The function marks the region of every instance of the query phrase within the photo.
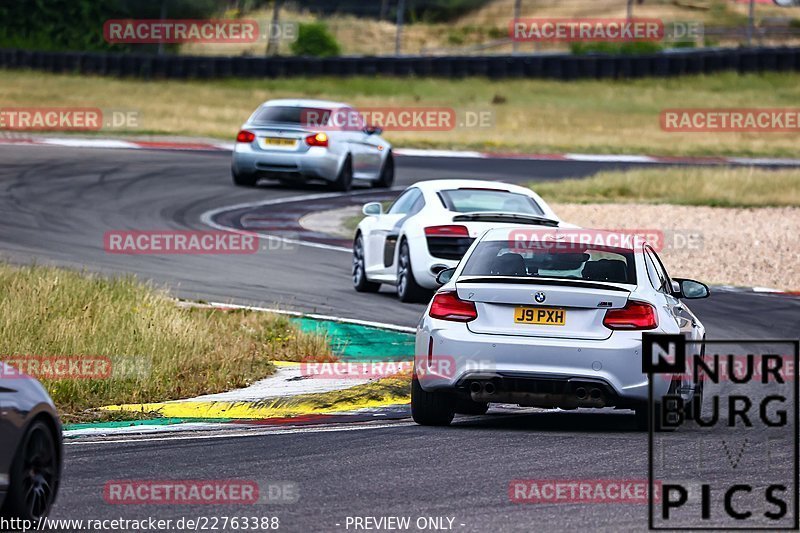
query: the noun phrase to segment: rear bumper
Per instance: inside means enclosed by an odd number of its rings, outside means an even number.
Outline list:
[[[266,178],[293,179],[322,179],[326,181],[333,181],[337,178],[342,163],[338,155],[324,148],[318,147],[312,147],[308,151],[300,153],[287,153],[256,151],[250,145],[242,144],[236,144],[232,158],[232,166],[237,173],[255,175]]]
[[[504,396],[500,392],[549,395],[566,394],[577,397],[576,389],[583,387],[589,400],[594,387],[602,394],[604,404],[622,406],[648,401],[648,378],[641,370],[641,332],[614,332],[608,339],[599,341],[479,334],[470,332],[464,324],[440,321],[426,316],[416,336],[415,364],[421,385],[425,390],[449,390],[460,393],[487,392],[472,389],[472,382],[493,383],[495,399],[489,399],[483,395],[473,396],[474,400],[516,403],[524,403],[527,397],[530,405],[548,406],[546,397]],[[654,395],[664,395],[669,387],[669,380],[654,379]],[[576,405],[562,404],[567,407],[603,407],[591,401]],[[428,354],[429,342],[432,337],[432,355]],[[553,406],[562,406],[557,401]]]

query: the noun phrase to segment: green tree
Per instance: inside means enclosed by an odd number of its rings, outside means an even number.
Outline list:
[[[300,23],[298,30],[298,35],[296,41],[292,43],[291,50],[295,55],[323,57],[328,56],[335,56],[341,54],[341,47],[324,23],[318,22],[313,23]]]

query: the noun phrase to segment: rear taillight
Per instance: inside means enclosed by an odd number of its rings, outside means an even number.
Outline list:
[[[634,301],[628,301],[624,308],[607,310],[603,323],[608,329],[629,330],[645,330],[657,328],[658,324],[655,307],[647,303]]]
[[[306,137],[305,142],[310,146],[324,147],[328,147],[329,138],[326,133],[321,132],[319,133],[313,134]]]
[[[249,131],[245,130],[241,130],[237,135],[236,142],[241,143],[251,143],[255,138],[255,134]]]
[[[455,236],[462,237],[469,237],[469,232],[466,226],[459,225],[443,225],[439,226],[426,227],[424,231],[427,237],[435,236],[440,237]]]
[[[462,322],[468,322],[477,318],[477,311],[474,303],[470,301],[465,301],[460,299],[455,291],[437,292],[433,299],[429,313],[430,317],[444,320]]]

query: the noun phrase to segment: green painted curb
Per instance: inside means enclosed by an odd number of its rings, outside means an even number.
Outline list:
[[[137,426],[161,426],[178,424],[190,422],[199,423],[205,422],[222,423],[231,422],[231,419],[192,419],[170,418],[155,418],[157,419],[143,420],[119,421],[107,422],[85,423],[68,424],[64,425],[63,430],[65,431],[95,428],[93,429],[102,428],[110,429]]]
[[[362,361],[401,361],[413,359],[415,338],[413,334],[348,323],[313,319],[303,317],[291,320],[300,326],[301,331],[327,335],[334,354],[345,360]]]

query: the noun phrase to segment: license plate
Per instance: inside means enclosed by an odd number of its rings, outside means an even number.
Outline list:
[[[267,137],[262,140],[262,145],[267,146],[294,147],[296,144],[296,139],[280,138],[271,137]]]
[[[566,310],[557,308],[518,307],[516,307],[514,318],[515,323],[522,324],[550,325],[555,326],[564,326],[566,318]]]

